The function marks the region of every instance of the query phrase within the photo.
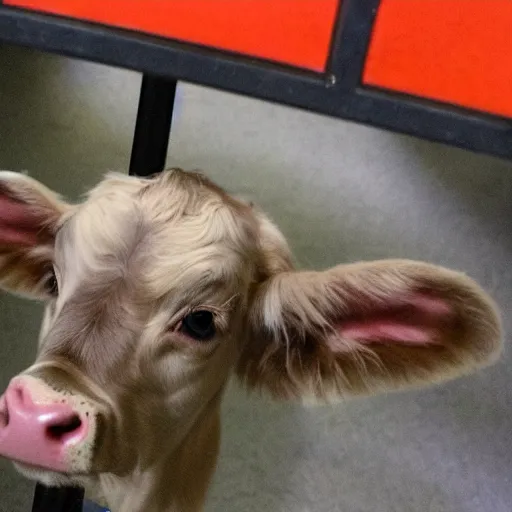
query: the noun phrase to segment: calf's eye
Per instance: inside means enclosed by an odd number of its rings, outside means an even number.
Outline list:
[[[215,329],[214,316],[210,311],[204,310],[201,310],[190,313],[184,317],[181,324],[180,331],[184,334],[199,341],[207,341],[212,339],[215,335],[216,331]]]
[[[58,284],[55,272],[52,268],[49,272],[45,282],[45,288],[46,292],[55,297],[58,295]]]

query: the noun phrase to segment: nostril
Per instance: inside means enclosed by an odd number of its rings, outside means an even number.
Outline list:
[[[8,411],[6,410],[4,411],[0,411],[0,428],[5,427],[7,427],[9,423],[9,418]]]
[[[9,423],[9,412],[5,395],[1,395],[0,398],[0,428],[6,427]]]
[[[24,403],[25,399],[24,401],[25,394],[24,389],[21,385],[17,385],[19,386],[16,386],[14,392],[16,397],[19,401],[20,403]]]
[[[70,417],[63,421],[47,426],[46,431],[48,437],[52,439],[57,441],[61,441],[65,438],[72,434],[77,432],[81,428],[82,424],[82,419],[76,414],[70,415]]]
[[[9,396],[8,400],[9,400],[12,406],[18,407],[20,406],[24,408],[31,405],[32,401],[30,394],[28,390],[22,382],[16,382],[10,386],[7,392]]]
[[[9,412],[7,406],[1,402],[0,403],[0,428],[7,427],[9,423]]]

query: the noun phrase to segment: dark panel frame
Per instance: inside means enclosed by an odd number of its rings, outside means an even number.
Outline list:
[[[361,86],[362,71],[373,22],[380,0],[343,0],[327,73],[318,74],[245,57],[128,31],[0,6],[0,41],[134,70],[151,75],[201,84],[348,120],[371,125],[496,156],[512,159],[512,120],[407,96]]]

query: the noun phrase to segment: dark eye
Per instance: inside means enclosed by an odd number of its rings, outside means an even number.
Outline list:
[[[201,311],[196,311],[189,314],[183,318],[180,331],[190,337],[200,341],[207,341],[213,338],[216,332],[215,329],[214,316],[210,311],[200,310]]]
[[[58,285],[57,280],[54,269],[50,269],[47,276],[45,283],[45,288],[46,292],[50,294],[52,296],[57,296],[58,294]]]

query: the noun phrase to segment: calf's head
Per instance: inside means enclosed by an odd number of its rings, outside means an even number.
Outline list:
[[[78,205],[69,205],[38,182],[20,174],[0,172],[0,286],[9,291],[46,301],[36,363],[13,379],[0,399],[0,454],[14,460],[24,474],[49,484],[82,483],[84,479],[110,474],[122,479],[165,465],[169,491],[181,493],[186,501],[200,506],[217,454],[220,397],[232,372],[250,388],[264,389],[281,398],[325,398],[367,394],[436,382],[467,373],[494,360],[501,346],[501,324],[491,299],[472,280],[456,272],[419,262],[396,260],[342,265],[320,272],[295,270],[285,238],[261,211],[230,196],[199,174],[171,170],[149,179],[110,174]]]

